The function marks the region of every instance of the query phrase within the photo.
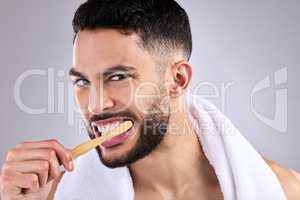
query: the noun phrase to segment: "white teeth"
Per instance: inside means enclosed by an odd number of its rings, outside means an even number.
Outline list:
[[[94,124],[97,126],[98,130],[101,134],[105,134],[109,131],[119,126],[121,122],[113,122],[115,123],[111,123],[106,125],[101,126],[103,125],[98,125]]]

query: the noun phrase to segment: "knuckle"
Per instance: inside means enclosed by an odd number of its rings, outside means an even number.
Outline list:
[[[6,161],[10,161],[14,159],[18,154],[18,150],[16,149],[12,149],[10,150],[9,150],[6,156]]]
[[[10,162],[5,162],[2,167],[2,171],[1,169],[2,174],[6,174],[11,170],[11,166]]]
[[[21,148],[26,145],[30,143],[31,142],[24,142],[17,144],[15,148],[17,149]]]
[[[50,160],[55,159],[56,155],[56,152],[54,150],[50,149],[49,151],[48,149],[48,159]]]
[[[37,185],[39,180],[38,181],[38,176],[35,174],[31,174],[30,176],[29,174],[28,180],[31,184],[33,186]]]
[[[48,171],[50,166],[49,167],[49,162],[47,161],[42,161],[41,164],[41,171]]]
[[[58,178],[60,175],[60,174],[59,170],[54,170],[53,175],[54,179]]]
[[[3,176],[0,177],[0,182],[1,188],[2,190],[8,187],[11,183],[11,177],[3,175]]]
[[[50,145],[50,146],[54,148],[58,146],[59,143],[58,142],[56,139],[52,139],[48,141]]]

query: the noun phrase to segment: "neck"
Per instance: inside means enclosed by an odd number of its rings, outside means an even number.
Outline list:
[[[187,113],[181,112],[177,112],[170,117],[168,130],[162,142],[151,154],[129,166],[129,169],[132,176],[134,187],[145,190],[157,191],[160,193],[166,193],[166,192],[175,194],[185,192],[186,188],[195,187],[202,188],[215,186],[218,182],[213,170],[203,152],[196,133],[193,129]]]

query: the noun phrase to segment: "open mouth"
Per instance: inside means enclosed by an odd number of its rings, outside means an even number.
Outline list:
[[[109,139],[100,144],[102,145],[101,146],[107,149],[109,148],[110,149],[114,147],[116,147],[120,145],[128,139],[133,132],[134,131],[131,131],[134,125],[134,124],[133,120],[126,118],[111,118],[109,119],[96,121],[91,123],[95,137],[107,136],[109,135],[105,135],[110,133],[110,130],[112,130],[120,126],[120,124],[126,121],[130,121],[131,123],[131,127],[128,129],[124,130],[124,132]]]
[[[95,121],[91,123],[92,129],[94,133],[95,136],[98,137],[105,136],[105,134],[109,133],[109,131],[119,126],[122,122],[127,121],[131,121],[133,125],[134,123],[133,120],[126,118],[110,118],[110,119]],[[125,132],[129,132],[132,128],[133,126],[128,130]],[[124,134],[123,132],[122,134]]]

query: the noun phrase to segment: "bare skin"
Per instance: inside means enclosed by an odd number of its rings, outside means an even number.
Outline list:
[[[184,103],[185,93],[192,77],[192,68],[184,59],[181,52],[175,52],[169,55],[169,60],[166,61],[165,71],[157,72],[158,68],[157,64],[149,53],[137,45],[138,36],[134,34],[130,36],[124,36],[114,30],[100,29],[96,31],[83,31],[77,36],[74,46],[74,62],[73,66],[75,70],[85,75],[92,85],[96,87],[95,93],[101,88],[97,88],[101,75],[101,71],[105,71],[107,67],[115,65],[119,62],[125,63],[128,65],[137,67],[138,79],[132,79],[133,89],[128,91],[125,86],[116,89],[110,84],[106,87],[104,82],[104,96],[101,105],[101,100],[97,99],[97,94],[91,94],[91,91],[78,88],[75,92],[76,97],[82,111],[85,115],[86,120],[93,114],[114,109],[125,104],[131,95],[136,99],[131,102],[129,108],[141,116],[145,115],[143,112],[151,104],[152,99],[148,97],[145,103],[145,98],[139,99],[140,94],[154,94],[155,99],[164,96],[169,97],[170,111],[169,127],[162,142],[151,154],[129,166],[133,181],[136,195],[136,199],[144,199],[152,197],[154,199],[193,199],[200,197],[208,199],[220,199],[221,194],[215,174],[202,152],[197,137],[190,124],[186,115],[186,106]],[[109,160],[116,159],[125,153],[127,149],[132,149],[140,133],[136,132],[134,136],[119,147],[120,148],[107,150],[102,147],[102,155],[104,159]],[[89,102],[88,96],[92,96],[95,100]],[[158,86],[165,86],[162,92]],[[145,84],[147,87],[140,87]]]
[[[270,166],[273,171],[277,176],[286,195],[288,200],[299,200],[300,198],[300,174],[294,170],[283,167],[277,164],[272,161],[268,160],[266,160],[266,163]]]
[[[177,113],[170,121],[170,123],[177,122],[178,127],[187,127],[184,129],[172,130],[173,132],[167,136],[161,145],[157,150],[145,158],[138,161],[130,166],[129,167],[134,182],[135,196],[136,200],[158,199],[167,200],[181,199],[190,200],[201,198],[209,200],[216,200],[223,199],[222,193],[220,189],[218,181],[213,169],[209,163],[202,150],[197,137],[187,120],[182,113]],[[189,125],[184,125],[185,122]],[[179,134],[184,132],[186,134]]]
[[[192,76],[192,68],[179,51],[168,56],[167,67],[164,73],[157,73],[157,64],[151,54],[137,44],[139,37],[134,34],[128,36],[111,29],[100,29],[96,31],[83,31],[78,34],[74,46],[73,67],[78,73],[73,74],[71,79],[76,81],[74,88],[74,94],[79,108],[85,121],[88,122],[94,114],[116,111],[127,106],[132,111],[144,117],[143,109],[147,108],[153,102],[152,98],[131,100],[131,97],[136,97],[141,94],[152,94],[155,100],[157,95],[164,95],[170,97],[171,116],[167,133],[162,143],[149,155],[128,166],[133,179],[136,200],[156,199],[154,200],[178,199],[183,200],[196,199],[219,200],[223,199],[218,181],[213,169],[204,155],[196,135],[187,117],[183,99]],[[73,167],[70,163],[70,151],[55,140],[38,142],[23,143],[9,151],[6,161],[3,165],[0,180],[0,193],[1,200],[13,200],[17,199],[28,200],[44,200],[48,198],[51,188],[55,188],[60,178],[59,167],[61,163],[68,171],[72,171]],[[268,163],[276,174],[290,200],[300,199],[299,191],[300,186],[298,174],[268,161]],[[129,139],[116,148],[106,149],[102,147],[103,160],[114,160],[125,154],[133,148],[139,136],[138,130]],[[112,66],[121,65],[134,66],[136,75],[129,79],[122,79],[118,76],[105,76]],[[164,91],[158,94],[156,88],[150,87],[139,87],[147,82],[155,86],[165,86]]]
[[[48,141],[32,142],[28,142],[19,144],[8,152],[5,162],[2,167],[0,179],[0,200],[39,200],[46,199],[50,191],[52,186],[60,176],[59,167],[61,163],[68,171],[72,171],[73,167],[69,150],[64,147],[58,142],[55,140],[46,140]]]

